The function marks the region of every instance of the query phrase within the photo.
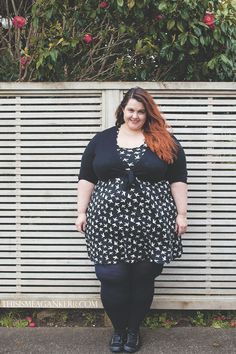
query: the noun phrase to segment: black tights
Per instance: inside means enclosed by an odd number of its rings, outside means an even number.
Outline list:
[[[95,264],[95,270],[97,277],[101,283],[101,298],[104,308],[116,331],[123,331],[127,326],[130,331],[137,331],[142,321],[149,310],[152,303],[154,292],[154,283],[155,277],[161,274],[164,265],[145,261],[143,262],[128,264],[129,263],[108,264]]]

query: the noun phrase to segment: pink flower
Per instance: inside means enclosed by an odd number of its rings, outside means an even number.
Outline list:
[[[13,26],[17,28],[23,28],[21,27],[25,26],[26,22],[27,22],[25,18],[20,16],[15,16],[12,21]]]
[[[203,21],[209,28],[214,29],[215,27],[215,17],[213,13],[207,12],[206,13],[206,14],[203,19]]]
[[[26,56],[24,56],[20,58],[20,65],[22,69],[26,69],[25,68],[30,62],[30,57]]]
[[[91,34],[85,34],[83,38],[84,42],[88,44],[93,41],[93,38]]]
[[[101,8],[107,8],[109,6],[108,2],[104,1],[100,3],[99,6]]]

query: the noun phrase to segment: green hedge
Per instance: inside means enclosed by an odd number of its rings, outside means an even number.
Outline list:
[[[1,7],[2,11],[0,45],[0,81],[141,81],[233,81],[235,77],[236,27],[236,0],[209,1],[205,0],[167,0],[163,1],[143,0],[121,0],[107,1],[87,0],[83,1],[75,0],[56,0],[14,1],[8,2],[2,1]],[[14,18],[13,24],[9,21]],[[27,19],[26,25],[23,19]]]

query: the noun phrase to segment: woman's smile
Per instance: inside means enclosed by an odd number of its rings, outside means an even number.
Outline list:
[[[127,128],[133,130],[141,130],[146,120],[146,111],[144,105],[140,102],[134,99],[130,99],[127,104],[123,110],[124,116],[124,122]]]

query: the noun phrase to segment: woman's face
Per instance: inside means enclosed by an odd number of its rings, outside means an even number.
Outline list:
[[[124,116],[123,115],[124,121],[124,122],[130,130],[141,130],[147,118],[147,116],[145,108],[143,104],[135,99],[131,98],[123,110]]]

